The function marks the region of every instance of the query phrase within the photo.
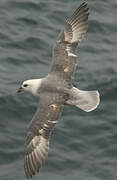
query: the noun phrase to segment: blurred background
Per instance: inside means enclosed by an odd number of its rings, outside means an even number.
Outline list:
[[[117,0],[87,0],[90,10],[88,31],[82,42],[81,42],[77,51],[78,57],[78,67],[75,75],[74,82],[75,86],[84,90],[93,90],[98,89],[101,96],[101,102],[99,106],[95,111],[88,113],[84,112],[77,108],[65,106],[63,114],[52,135],[49,156],[39,174],[33,177],[34,180],[94,180],[117,180],[117,94],[117,8]],[[24,80],[43,77],[49,72],[51,64],[52,49],[60,31],[64,28],[66,20],[83,1],[73,0],[1,0],[0,3],[0,180],[21,180],[25,179],[23,167],[23,158],[24,144],[28,125],[36,109],[37,99],[28,94],[24,93],[17,95],[16,91]]]

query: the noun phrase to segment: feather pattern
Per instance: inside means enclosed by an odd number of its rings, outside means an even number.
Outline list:
[[[71,18],[68,19],[67,24],[63,31],[60,34],[59,39],[56,43],[55,47],[54,47],[52,63],[51,74],[56,74],[61,78],[65,79],[68,83],[72,83],[72,78],[74,74],[77,65],[76,58],[76,48],[79,42],[81,41],[85,34],[87,30],[88,26],[88,21],[89,11],[88,4],[86,3],[82,3],[79,8],[76,9],[76,10],[71,17]]]
[[[62,93],[63,94],[49,93],[40,93],[40,101],[39,106],[35,115],[30,124],[28,129],[28,133],[25,145],[24,164],[25,173],[27,178],[29,178],[37,172],[39,172],[39,171],[41,167],[44,163],[46,158],[47,158],[49,149],[49,143],[52,130],[57,122],[57,120],[62,112],[63,106],[66,100],[66,95]]]
[[[39,171],[48,155],[49,147],[49,143],[52,131],[58,119],[62,112],[64,104],[68,99],[67,95],[64,88],[72,88],[72,78],[74,74],[77,63],[76,62],[76,55],[75,51],[78,43],[81,41],[87,30],[88,23],[88,19],[89,11],[87,3],[83,3],[74,13],[71,17],[67,22],[67,24],[65,28],[60,35],[58,40],[54,48],[53,55],[52,66],[51,70],[49,74],[46,78],[46,86],[41,85],[40,98],[40,102],[36,112],[29,126],[25,145],[24,162],[24,166],[26,177],[28,178],[32,177],[35,173]],[[59,88],[62,87],[62,91],[61,88]]]

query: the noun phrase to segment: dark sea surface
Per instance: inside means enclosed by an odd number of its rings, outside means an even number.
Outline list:
[[[62,116],[55,128],[52,135],[49,156],[39,174],[33,177],[34,180],[117,180],[117,0],[88,0],[90,11],[88,32],[82,42],[81,42],[77,51],[78,57],[78,67],[75,76],[74,81],[74,85],[80,89],[87,90],[98,89],[101,96],[101,102],[99,106],[95,111],[88,113],[82,111],[75,107],[66,106]],[[23,158],[24,144],[28,125],[36,109],[37,99],[28,94],[24,93],[17,95],[16,91],[24,80],[43,77],[49,72],[51,64],[52,48],[56,40],[59,33],[64,27],[67,18],[71,16],[73,12],[82,2],[77,0],[1,0],[0,3],[0,180],[24,180],[25,176],[23,168]]]

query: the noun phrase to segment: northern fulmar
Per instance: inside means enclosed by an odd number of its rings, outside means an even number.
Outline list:
[[[73,105],[87,112],[94,110],[98,105],[100,100],[99,96],[99,92],[94,90],[92,91],[86,91],[80,90],[73,86],[72,82],[72,78],[74,75],[77,63],[76,60],[77,56],[76,55],[76,48],[84,36],[87,30],[88,26],[88,21],[89,11],[88,4],[85,2],[80,5],[66,23],[66,25],[62,32],[61,32],[53,50],[52,63],[51,69],[47,76],[43,78],[39,79],[33,79],[24,81],[21,86],[17,92],[25,91],[31,93],[39,99],[39,104],[36,112],[29,126],[24,150],[24,166],[26,177],[28,178],[32,177],[35,173],[39,171],[41,167],[44,163],[48,155],[49,147],[49,143],[52,131],[57,122],[57,121],[61,114],[65,105]]]

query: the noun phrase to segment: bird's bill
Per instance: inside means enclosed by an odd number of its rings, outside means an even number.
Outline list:
[[[19,93],[23,91],[23,88],[21,87],[15,92],[18,93]]]

